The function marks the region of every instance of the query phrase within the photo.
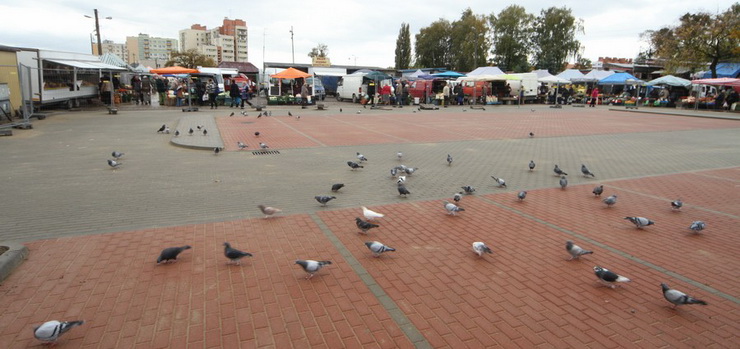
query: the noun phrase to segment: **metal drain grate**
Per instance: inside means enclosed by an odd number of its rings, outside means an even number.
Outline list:
[[[277,150],[271,150],[269,151],[252,151],[253,155],[272,155],[279,154],[281,153]]]

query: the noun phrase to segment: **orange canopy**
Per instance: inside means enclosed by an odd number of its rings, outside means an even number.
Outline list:
[[[195,69],[184,68],[179,66],[171,66],[173,67],[168,67],[155,69],[151,69],[150,72],[156,74],[181,74],[198,73],[199,71]]]
[[[279,73],[270,76],[273,78],[285,79],[289,79],[304,78],[312,76],[297,69],[291,67]]]

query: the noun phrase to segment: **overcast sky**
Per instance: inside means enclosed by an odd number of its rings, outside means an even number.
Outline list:
[[[512,3],[492,0],[454,1],[446,0],[368,1],[334,0],[290,1],[281,0],[259,1],[196,1],[146,0],[104,1],[82,0],[53,1],[29,0],[0,0],[0,44],[74,52],[91,53],[90,40],[95,21],[83,15],[93,16],[93,8],[99,10],[102,39],[124,44],[126,37],[143,33],[157,37],[178,38],[178,31],[197,23],[211,28],[220,26],[224,17],[246,20],[249,31],[249,61],[261,68],[263,62],[292,62],[290,28],[294,31],[295,63],[311,63],[307,53],[319,43],[327,44],[332,64],[390,67],[394,65],[395,43],[402,22],[409,23],[413,46],[414,35],[437,19],[457,20],[468,6],[478,15],[497,14]],[[574,16],[583,20],[586,34],[577,36],[584,47],[583,56],[594,61],[601,56],[632,58],[645,46],[638,36],[644,31],[677,24],[682,13],[703,11],[713,13],[726,11],[736,1],[724,0],[688,1],[684,0],[645,0],[599,1],[567,0],[557,2],[522,0],[516,2],[536,17],[544,7],[564,6],[572,10]]]

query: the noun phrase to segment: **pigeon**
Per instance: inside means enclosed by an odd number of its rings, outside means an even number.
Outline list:
[[[180,134],[180,131],[178,130],[175,131],[175,135],[177,138]]]
[[[414,168],[408,167],[404,169],[404,172],[408,175],[410,176],[411,175],[417,170],[418,170],[418,168]]]
[[[157,260],[157,264],[160,264],[162,262],[168,263],[169,262],[174,262],[177,260],[177,256],[183,251],[191,248],[191,246],[187,245],[180,247],[173,247],[165,248],[160,254]]]
[[[633,223],[638,229],[642,229],[643,227],[655,224],[655,222],[647,218],[643,217],[624,217],[624,219],[626,219]]]
[[[603,185],[599,185],[594,188],[592,192],[595,196],[601,196],[601,195],[603,192]]]
[[[407,189],[403,183],[398,183],[397,188],[399,195],[403,195],[405,197],[409,194],[411,194],[409,190]]]
[[[680,198],[671,202],[671,206],[673,210],[680,210],[683,205],[683,203]]]
[[[282,212],[282,210],[274,207],[266,206],[262,205],[258,205],[258,207],[265,216],[265,218],[269,218],[268,217],[280,212]]]
[[[262,113],[258,113],[257,118],[261,118],[262,117]]]
[[[166,128],[166,126],[164,123],[157,131],[157,133],[163,133]]]
[[[361,114],[361,111],[359,110],[358,109],[357,114]]]
[[[526,197],[527,193],[527,191],[520,191],[517,195],[517,199],[518,197],[519,201],[523,201]]]
[[[315,199],[324,206],[326,206],[328,202],[332,200],[337,198],[334,196],[326,196],[320,195],[322,196],[315,196]]]
[[[587,168],[585,164],[582,164],[581,169],[582,174],[585,176],[591,176],[592,178],[596,176]]]
[[[531,109],[530,108],[531,112],[535,112],[535,109]],[[530,131],[530,133],[531,133],[531,132]]]
[[[357,169],[358,168],[363,168],[365,167],[355,162],[351,161],[347,161],[347,165],[353,170]]]
[[[84,324],[84,321],[67,321],[61,322],[56,320],[52,320],[46,322],[41,325],[34,328],[34,337],[39,340],[54,345],[61,335],[67,332],[73,328]]]
[[[621,276],[605,268],[600,267],[596,265],[593,269],[596,275],[602,283],[612,288],[616,287],[616,283],[630,282],[631,280],[623,276]]]
[[[362,206],[363,216],[368,220],[373,220],[377,218],[381,218],[385,216],[383,214],[373,211],[369,209],[364,206]]]
[[[191,127],[188,132],[188,134],[192,136],[194,132],[194,131]]]
[[[559,184],[560,182],[561,190],[562,188],[564,191],[568,184],[568,181],[566,177],[564,176],[563,175],[560,179]]]
[[[532,159],[529,163],[529,171],[533,171],[536,165],[534,161]]]
[[[342,108],[339,109],[340,113],[344,110]]]
[[[557,164],[556,164],[553,170],[554,172],[557,176],[568,175],[568,174],[561,170]]]
[[[221,149],[219,148],[221,147],[215,147],[214,150],[214,155],[218,155],[219,154]]]
[[[588,250],[586,250],[577,245],[575,245],[572,241],[568,240],[566,243],[566,249],[571,256],[572,257],[568,260],[579,259],[580,255],[593,254],[593,252]]]
[[[166,127],[163,133],[166,134],[170,134],[170,132],[171,132],[169,127]]]
[[[237,145],[240,150],[246,149],[248,146],[244,143],[240,141],[239,142],[238,140]]]
[[[397,174],[398,170],[395,166],[394,168],[391,168],[390,173],[392,178],[395,178]]]
[[[468,185],[466,186],[460,187],[464,190],[465,194],[473,194],[473,191],[474,193],[476,189],[473,187]]]
[[[260,136],[260,132],[259,131],[255,131],[257,132],[254,132],[255,137],[259,137]]]
[[[224,248],[224,253],[226,257],[230,260],[229,263],[234,263],[238,265],[240,264],[239,260],[244,257],[252,257],[252,254],[245,252],[241,251],[231,247],[231,245],[227,242],[223,242]]]
[[[397,159],[400,161],[402,160],[403,154],[403,153],[399,151],[396,155],[397,155]]]
[[[402,164],[401,164],[395,167],[398,171],[405,172],[407,168],[408,167]]]
[[[356,154],[357,159],[361,162],[364,162],[369,160],[362,154],[358,152]]]
[[[454,216],[458,213],[456,212],[465,211],[465,209],[454,204],[447,202],[449,201],[444,201],[444,207],[448,213],[449,214]]]
[[[662,290],[664,297],[668,301],[673,304],[673,309],[680,305],[689,305],[693,304],[708,305],[705,301],[694,298],[680,291],[671,288],[665,283],[661,283]]]
[[[448,153],[447,158],[448,166],[452,166],[451,165],[453,161],[453,159],[451,155],[449,154]]]
[[[247,112],[245,111],[241,111],[241,115],[244,116],[248,116]]]
[[[265,143],[261,142],[260,141],[259,146],[262,150],[269,149],[269,146]]]
[[[615,194],[613,195],[611,195],[604,199],[603,201],[607,206],[608,207],[612,207],[617,201],[617,195]]]
[[[358,217],[356,217],[356,225],[360,230],[361,228],[361,233],[366,234],[367,234],[368,230],[379,227],[379,225],[371,222],[365,221]]]
[[[343,183],[337,183],[332,185],[331,190],[332,192],[336,192],[341,189],[341,188],[345,186]]]
[[[229,114],[229,117],[233,117],[235,113],[234,112],[231,112],[230,116]]]
[[[700,221],[693,221],[689,228],[693,233],[697,234],[704,230],[706,226],[705,222],[698,220]]]
[[[116,170],[121,163],[114,160],[108,159],[107,162],[110,167]]]
[[[298,264],[309,274],[305,279],[309,279],[313,277],[315,273],[319,271],[323,266],[332,264],[332,262],[330,261],[303,260],[296,260],[294,264]]]
[[[288,116],[291,116],[292,118],[293,114],[289,111],[288,112]]]
[[[530,138],[534,137],[534,133],[532,132],[530,132],[529,135]],[[533,108],[532,111],[534,112]]]
[[[472,245],[473,251],[478,254],[479,257],[482,257],[484,252],[485,253],[492,254],[492,250],[488,247],[482,242],[474,242]]]
[[[204,127],[202,125],[198,125],[195,127],[199,130],[200,130]]]
[[[462,198],[462,192],[458,192],[460,193],[455,193],[453,197],[453,199],[457,204]]]
[[[377,241],[368,241],[370,242],[365,242],[365,245],[373,252],[373,256],[377,258],[378,257],[383,253],[386,252],[392,251],[396,251],[395,249],[385,245]]]
[[[208,132],[207,131],[205,128],[202,130],[202,135],[205,136],[206,136]]]
[[[502,178],[494,177],[496,176],[491,176],[497,183],[499,187],[506,187],[506,183],[504,179]]]

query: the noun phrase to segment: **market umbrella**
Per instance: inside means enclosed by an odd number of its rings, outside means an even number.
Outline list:
[[[447,71],[445,72],[434,74],[431,75],[435,77],[448,78],[456,78],[465,76],[465,74],[458,73],[453,71]]]
[[[381,72],[377,71],[370,71],[364,76],[367,78],[373,80],[382,80],[389,79],[392,77],[391,76]]]
[[[672,75],[667,75],[647,82],[647,85],[662,85],[689,87],[692,83],[690,80],[683,79]]]
[[[289,68],[284,70],[276,74],[270,76],[273,78],[284,79],[293,79],[310,77],[312,75],[291,67]]]
[[[198,73],[199,71],[195,69],[183,68],[185,67],[177,66],[173,66],[171,67],[167,67],[155,69],[151,69],[150,72],[156,74],[164,75],[165,74],[185,74]]]

